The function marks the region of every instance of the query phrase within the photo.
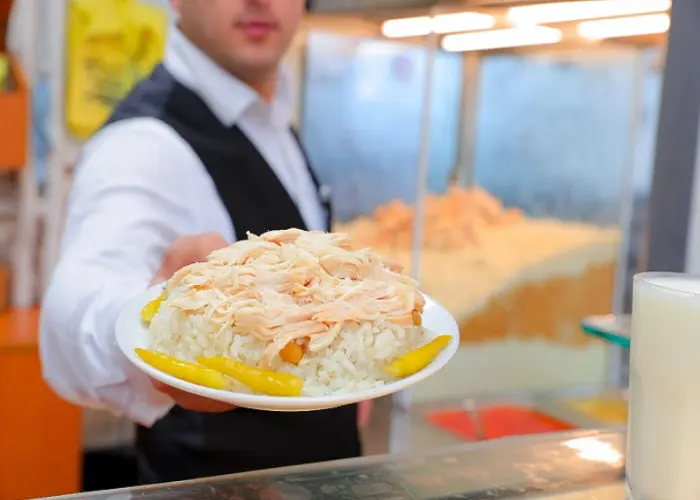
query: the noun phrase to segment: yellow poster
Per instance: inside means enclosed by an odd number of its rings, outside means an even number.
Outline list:
[[[68,131],[77,139],[86,139],[98,130],[111,113],[116,104],[142,79],[149,75],[153,68],[163,57],[167,27],[167,14],[159,8],[132,0],[70,0],[69,13],[67,59],[66,118]]]
[[[4,92],[6,90],[8,75],[9,77],[9,60],[5,54],[0,53],[0,92]]]

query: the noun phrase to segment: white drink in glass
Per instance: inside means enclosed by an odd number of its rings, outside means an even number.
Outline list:
[[[671,273],[644,273],[634,277],[630,371],[630,398],[627,458],[628,496],[635,500],[700,500],[700,277]]]

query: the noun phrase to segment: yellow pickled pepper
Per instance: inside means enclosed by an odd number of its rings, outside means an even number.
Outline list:
[[[166,297],[164,290],[160,296],[146,304],[141,311],[141,316],[142,320],[146,325],[150,325],[150,324],[157,313],[162,303]]]
[[[398,358],[388,365],[384,370],[390,375],[401,378],[415,374],[427,366],[438,356],[441,351],[445,349],[452,339],[450,335],[442,335],[437,337],[430,342]]]
[[[302,379],[294,375],[265,370],[249,366],[235,360],[223,357],[201,357],[196,360],[202,365],[220,372],[234,379],[247,386],[254,391],[271,396],[278,396],[293,397],[300,396],[303,388],[303,383]]]
[[[143,361],[162,372],[177,378],[197,385],[220,390],[226,389],[231,385],[226,376],[218,371],[192,363],[180,360],[171,356],[151,350],[146,349],[136,348],[135,352]]]

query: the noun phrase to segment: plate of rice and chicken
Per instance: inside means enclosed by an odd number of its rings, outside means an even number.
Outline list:
[[[443,368],[458,349],[459,331],[455,319],[440,305],[420,292],[417,282],[405,274],[399,266],[367,249],[355,250],[346,234],[292,229],[255,235],[210,254],[207,260],[184,267],[162,285],[155,286],[128,302],[122,311],[116,325],[117,344],[131,362],[154,379],[184,391],[247,408],[276,411],[304,411],[325,409],[376,398],[409,388]]]

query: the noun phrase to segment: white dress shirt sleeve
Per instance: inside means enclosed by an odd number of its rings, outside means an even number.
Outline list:
[[[155,390],[146,376],[131,366],[116,345],[114,328],[116,319],[124,303],[147,288],[167,248],[176,237],[197,231],[196,186],[206,176],[197,157],[187,144],[167,125],[152,119],[134,119],[111,125],[98,134],[86,148],[80,160],[71,194],[61,255],[43,302],[40,332],[40,349],[44,378],[59,395],[79,405],[109,410],[148,427],[169,411],[173,403],[170,398]]]

